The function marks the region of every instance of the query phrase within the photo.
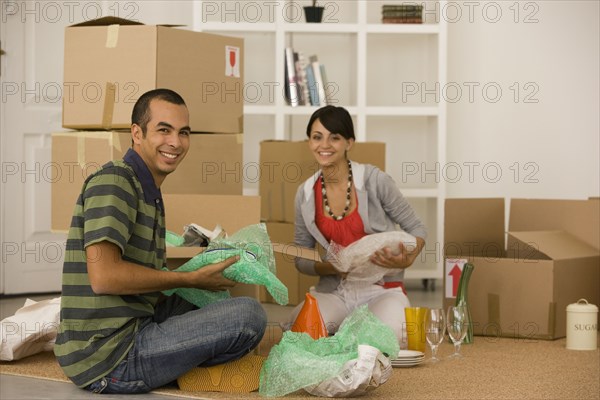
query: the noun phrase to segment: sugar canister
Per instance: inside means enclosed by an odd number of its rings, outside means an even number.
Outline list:
[[[566,342],[566,348],[573,350],[595,350],[597,347],[598,317],[598,307],[593,304],[589,304],[586,299],[579,299],[577,303],[569,304],[566,309],[567,313]]]

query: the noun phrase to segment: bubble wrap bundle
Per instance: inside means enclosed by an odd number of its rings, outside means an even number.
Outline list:
[[[413,236],[403,231],[395,231],[391,232],[385,232],[368,235],[346,247],[341,246],[333,242],[329,245],[327,259],[330,260],[337,270],[347,273],[345,281],[355,281],[363,283],[375,283],[379,281],[386,275],[395,275],[398,271],[394,269],[385,268],[375,265],[369,260],[374,252],[385,247],[389,247],[394,254],[399,254],[399,243],[402,242],[406,247],[411,248],[416,247],[416,238]]]
[[[178,235],[171,231],[167,230],[165,239],[167,247],[176,247],[183,246],[184,242],[184,238],[183,237]]]
[[[264,224],[257,224],[245,227],[233,235],[226,238],[219,238],[212,241],[204,252],[197,255],[174,271],[184,272],[196,270],[205,266],[223,261],[232,256],[240,256],[240,260],[223,271],[223,276],[231,280],[242,283],[263,285],[272,296],[278,304],[284,305],[288,303],[288,289],[275,275],[275,264],[272,246]],[[179,288],[163,291],[165,295],[177,294],[186,300],[199,307],[231,297],[228,291],[213,291],[191,288]]]
[[[276,397],[283,396],[303,388],[313,390],[322,383],[339,375],[349,366],[348,362],[359,358],[358,350],[360,345],[368,345],[377,349],[382,353],[387,355],[399,353],[399,346],[395,333],[386,325],[382,322],[364,305],[356,309],[345,319],[337,333],[333,336],[314,340],[308,334],[289,331],[285,332],[280,343],[273,347],[261,370],[259,391],[262,396]]]

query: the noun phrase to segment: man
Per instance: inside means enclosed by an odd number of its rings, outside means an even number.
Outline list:
[[[209,367],[240,359],[259,344],[266,326],[266,315],[260,304],[251,298],[233,298],[198,309],[177,296],[168,297],[160,303],[160,291],[181,287],[191,287],[209,290],[223,290],[236,284],[222,276],[222,271],[237,261],[237,257],[190,272],[175,272],[162,270],[166,264],[165,241],[165,216],[160,187],[166,176],[175,170],[188,151],[190,139],[189,114],[183,99],[172,90],[158,89],[143,94],[133,108],[131,132],[133,144],[122,160],[109,162],[85,181],[76,205],[68,236],[63,273],[63,289],[61,303],[61,322],[54,352],[65,374],[79,387],[98,393],[144,393],[173,381],[196,366]]]

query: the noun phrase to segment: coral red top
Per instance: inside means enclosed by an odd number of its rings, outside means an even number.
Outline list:
[[[316,209],[315,221],[318,228],[328,242],[332,241],[340,245],[345,247],[365,236],[364,227],[363,222],[358,211],[358,200],[355,196],[356,204],[356,208],[340,220],[333,219],[324,213],[322,205],[323,201],[321,180],[317,179],[314,187],[315,197],[315,211]]]

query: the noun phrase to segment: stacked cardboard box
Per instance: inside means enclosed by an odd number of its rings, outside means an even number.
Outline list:
[[[53,231],[68,231],[75,201],[85,179],[108,161],[121,158],[131,146],[130,126],[132,109],[139,96],[152,89],[169,88],[179,93],[184,99],[190,112],[190,125],[194,133],[190,139],[190,150],[176,171],[169,176],[161,187],[167,209],[167,229],[179,234],[183,233],[183,226],[193,222],[211,229],[218,223],[231,234],[243,226],[260,222],[260,203],[257,197],[242,196],[243,126],[243,39],[191,31],[170,26],[152,26],[114,17],[104,17],[68,27],[65,32],[63,117],[63,127],[77,130],[52,134],[52,163],[54,174],[52,181],[52,210],[51,227]],[[201,250],[197,249],[169,249],[168,256],[170,265],[181,263]],[[240,284],[233,292],[258,297],[258,288]]]
[[[114,17],[104,17],[68,27],[65,33],[64,79],[66,88],[63,100],[63,127],[75,129],[130,129],[132,106],[141,94],[156,88],[168,88],[176,91],[184,98],[190,111],[190,125],[194,132],[223,133],[241,133],[243,129],[243,39],[163,26],[152,26]]]
[[[600,300],[600,205],[599,199],[579,200],[511,200],[508,230],[504,228],[504,199],[495,199],[447,199],[445,206],[445,244],[446,270],[444,306],[449,306],[455,302],[457,280],[460,276],[459,269],[464,262],[471,262],[475,267],[469,283],[468,301],[476,335],[539,339],[556,339],[566,336],[566,306],[584,297],[590,304],[598,304]],[[508,232],[505,246],[505,232]]]
[[[107,131],[78,131],[57,133],[52,134],[52,156],[54,176],[52,178],[52,214],[51,227],[53,231],[65,231],[69,228],[75,201],[87,176],[96,171],[109,160],[120,159],[131,146],[131,136],[129,132]],[[224,135],[194,134],[191,138],[188,154],[178,167],[176,171],[169,175],[161,187],[161,191],[166,194],[214,194],[241,195],[243,189],[240,169],[242,161],[242,144],[241,135]],[[180,209],[168,210],[177,213]],[[181,227],[176,232],[181,233]]]
[[[303,182],[320,169],[308,147],[306,141],[293,142],[289,141],[263,141],[261,145],[260,154],[261,178],[259,184],[259,189],[261,200],[261,219],[266,222],[268,231],[275,248],[277,274],[280,280],[288,287],[289,293],[290,305],[295,305],[303,301],[311,286],[318,282],[318,277],[305,275],[298,272],[294,264],[295,256],[314,259],[318,259],[318,253],[301,249],[294,245],[294,225],[295,219],[294,200],[297,189]],[[385,170],[385,143],[355,143],[349,154],[349,158],[357,162],[377,165],[380,169]],[[268,294],[263,294],[263,301],[270,301]]]

